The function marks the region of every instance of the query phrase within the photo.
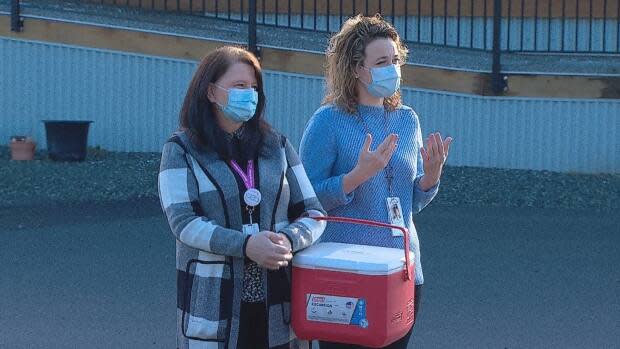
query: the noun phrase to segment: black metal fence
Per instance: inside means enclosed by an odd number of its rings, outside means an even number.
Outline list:
[[[476,50],[491,51],[493,58],[491,80],[494,91],[501,92],[507,86],[501,72],[500,55],[505,52],[536,52],[606,54],[620,54],[620,0],[339,0],[335,1],[325,0],[82,0],[87,2],[105,5],[154,11],[171,11],[176,13],[248,23],[248,48],[258,54],[257,25],[280,27],[316,32],[336,32],[348,18],[357,14],[372,15],[379,13],[396,27],[406,42]],[[19,9],[20,0],[11,0],[11,30],[20,31],[22,26]]]
[[[620,0],[304,0],[84,0],[93,3],[158,11],[167,11],[239,22],[319,32],[336,32],[346,19],[358,13],[369,15],[380,13],[388,20],[392,22],[406,42],[479,50],[498,50],[505,52],[620,53]],[[19,0],[10,0],[15,3],[19,6]]]
[[[160,11],[169,11],[249,23],[253,17],[259,25],[291,28],[319,32],[336,32],[347,18],[358,13],[369,15],[380,13],[395,25],[406,42],[480,50],[493,50],[494,40],[499,33],[498,48],[503,52],[607,53],[620,54],[620,0],[331,0],[90,0],[90,2]]]
[[[20,32],[23,26],[23,22],[20,16],[20,1],[18,0],[11,0],[11,31]]]

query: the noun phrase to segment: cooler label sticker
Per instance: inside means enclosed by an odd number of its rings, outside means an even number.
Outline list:
[[[367,305],[365,299],[361,298],[342,297],[317,294],[307,294],[307,301],[306,317],[308,321],[353,325],[366,329],[369,325],[366,315],[366,311]]]

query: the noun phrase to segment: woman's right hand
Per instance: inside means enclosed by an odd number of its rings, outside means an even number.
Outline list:
[[[355,190],[358,186],[362,184],[382,170],[387,166],[397,146],[398,135],[392,133],[385,138],[375,151],[371,151],[370,147],[372,143],[372,135],[367,133],[364,144],[360,151],[357,164],[353,170],[344,177],[343,185],[345,193],[348,194]]]
[[[272,270],[276,270],[282,267],[286,267],[293,256],[290,249],[282,244],[272,242],[274,241],[278,241],[282,238],[275,233],[268,231],[262,231],[251,236],[247,242],[246,251],[246,256],[261,266]]]

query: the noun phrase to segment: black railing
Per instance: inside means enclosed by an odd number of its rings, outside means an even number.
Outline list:
[[[380,13],[395,25],[406,42],[479,50],[493,51],[496,38],[500,52],[615,53],[620,53],[620,0],[330,0],[89,0],[97,3],[183,13],[249,23],[253,17],[259,25],[291,28],[319,32],[336,32],[347,18],[358,13],[369,15]],[[496,30],[501,30],[502,34],[496,37]],[[494,11],[498,6],[502,11]]]
[[[21,18],[20,9],[20,1],[18,0],[11,0],[11,31],[18,32],[20,32],[23,26],[23,22]]]
[[[592,53],[620,53],[620,0],[503,0],[508,7],[504,25],[507,33],[502,47],[503,51],[530,52]]]
[[[505,89],[505,81],[501,74],[501,53],[508,52],[595,53],[620,54],[620,0],[96,0],[95,0],[82,0],[92,3],[157,11],[163,11],[248,23],[248,47],[258,55],[257,25],[288,28],[314,32],[336,32],[348,18],[356,14],[372,15],[379,13],[393,24],[407,43],[424,44],[473,50],[491,51],[493,57],[492,72],[492,86],[497,93]],[[19,11],[19,0],[11,0],[11,30],[20,31],[22,24]]]

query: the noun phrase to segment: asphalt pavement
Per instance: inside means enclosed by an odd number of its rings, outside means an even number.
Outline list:
[[[620,217],[617,212],[557,209],[454,207],[430,206],[417,219],[426,284],[411,348],[620,348]],[[119,202],[28,206],[0,208],[0,348],[175,348],[175,242],[156,200],[150,199]]]

